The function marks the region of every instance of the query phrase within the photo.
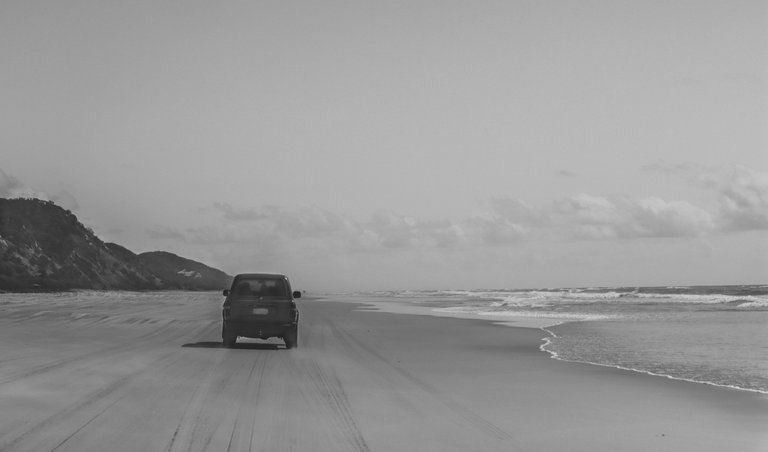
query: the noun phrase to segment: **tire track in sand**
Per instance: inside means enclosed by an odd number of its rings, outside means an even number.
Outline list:
[[[349,352],[359,357],[359,362],[368,362],[368,356],[372,356],[425,393],[428,394],[454,414],[477,430],[497,440],[514,444],[515,439],[511,434],[491,421],[469,409],[428,383],[410,373],[402,366],[391,361],[369,345],[360,340],[334,323],[329,321],[329,325],[334,335]]]
[[[50,363],[40,365],[35,367],[11,374],[0,380],[0,385],[3,385],[44,373],[62,367],[96,359],[101,356],[105,356],[112,357],[116,354],[123,353],[136,349],[153,340],[159,336],[165,333],[168,328],[172,326],[173,321],[161,326],[161,327],[137,337],[126,344],[124,343],[119,345],[106,347],[93,351],[75,356],[58,359]],[[170,340],[187,333],[181,330],[180,334],[170,337]]]
[[[256,410],[261,395],[262,385],[267,359],[265,355],[261,354],[254,361],[249,372],[246,382],[249,388],[239,405],[237,415],[233,423],[226,450],[227,452],[245,450],[245,444],[247,441],[247,450],[251,452],[253,445],[253,440],[254,428],[256,421]],[[247,437],[241,434],[242,429],[247,429]],[[243,418],[247,422],[239,422]]]
[[[223,371],[222,363],[232,353],[219,353],[218,358],[207,363],[207,368],[202,375],[194,375],[195,389],[178,421],[165,450],[169,452],[182,451],[187,452],[195,450],[207,450],[223,420],[227,418],[221,411],[220,397],[233,379],[239,374],[236,370],[229,372]],[[253,378],[254,370],[259,365],[263,373],[264,359],[257,359],[253,361],[246,385]],[[236,426],[238,416],[234,420],[233,433]],[[233,438],[230,434],[230,443]],[[259,379],[257,385],[261,385]]]
[[[333,421],[341,433],[348,450],[363,452],[371,451],[358,425],[352,412],[348,397],[338,376],[332,369],[327,371],[313,358],[299,362],[299,371],[308,377],[316,389],[314,393],[331,413]]]
[[[84,396],[78,403],[61,409],[36,422],[21,432],[6,434],[12,438],[0,444],[0,451],[21,450],[42,450],[40,443],[46,443],[51,441],[48,434],[42,434],[56,429],[61,430],[67,430],[67,424],[74,424],[78,427],[70,428],[70,432],[63,440],[59,441],[51,451],[61,447],[79,432],[127,395],[124,391],[127,385],[146,370],[141,369],[122,377]],[[168,368],[175,365],[180,358],[173,350],[155,358],[153,362],[163,362],[162,368]],[[86,419],[84,421],[80,420],[84,415]]]

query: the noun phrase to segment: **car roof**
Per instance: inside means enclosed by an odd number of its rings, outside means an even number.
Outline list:
[[[235,276],[235,279],[287,279],[286,275],[275,273],[242,273]]]

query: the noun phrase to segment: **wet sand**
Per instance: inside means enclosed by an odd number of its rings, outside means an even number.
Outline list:
[[[545,334],[538,329],[501,326],[488,321],[373,312],[351,302],[302,300],[299,349],[285,351],[281,341],[240,340],[237,349],[221,349],[219,311],[222,298],[212,293],[209,299],[178,294],[138,303],[91,303],[86,307],[62,301],[54,304],[35,301],[0,305],[0,451],[135,451],[139,450],[198,451],[292,450],[303,451],[391,451],[414,450],[532,451],[555,450],[582,451],[768,451],[768,399],[763,395],[662,378],[620,370],[554,360],[538,349]]]

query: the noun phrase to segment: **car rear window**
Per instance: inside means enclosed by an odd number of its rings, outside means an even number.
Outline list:
[[[238,282],[234,290],[235,295],[239,297],[285,297],[287,293],[284,281],[279,279],[246,279]]]

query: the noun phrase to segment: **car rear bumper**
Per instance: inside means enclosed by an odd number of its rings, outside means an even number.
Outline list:
[[[298,325],[298,323],[264,323],[242,322],[230,321],[224,323],[224,328],[229,330],[230,333],[236,336],[265,339],[271,337],[284,337],[286,331]]]

